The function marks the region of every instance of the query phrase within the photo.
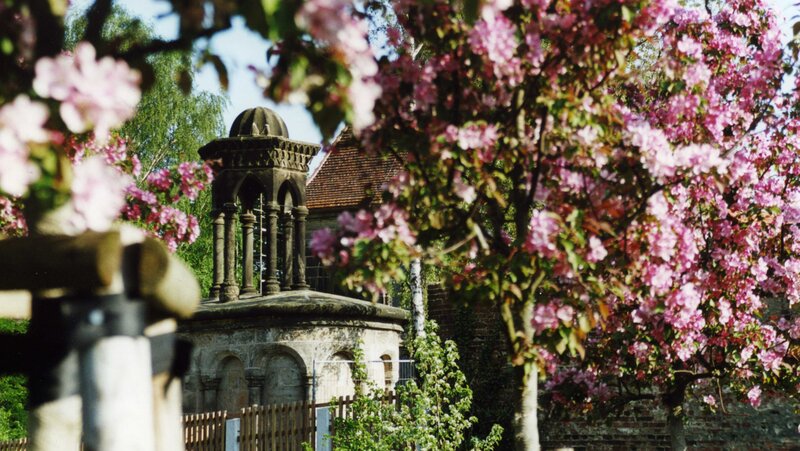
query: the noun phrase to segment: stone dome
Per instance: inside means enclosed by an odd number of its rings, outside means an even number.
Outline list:
[[[229,137],[250,136],[277,136],[285,138],[289,137],[288,130],[284,121],[277,113],[270,109],[263,107],[257,107],[248,109],[239,114],[234,121],[231,127]]]

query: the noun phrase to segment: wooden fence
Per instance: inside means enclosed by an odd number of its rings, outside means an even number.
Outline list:
[[[20,438],[22,439],[11,440],[13,441],[0,442],[0,451],[27,451],[27,446],[28,438]]]
[[[226,411],[219,411],[184,415],[183,419],[185,447],[187,451],[225,451],[226,420],[233,417],[240,417],[240,427],[238,444],[240,451],[301,451],[303,442],[315,446],[316,420],[316,408],[332,407],[330,414],[331,424],[337,418],[353,418],[352,406],[354,399],[350,396],[338,398],[334,403],[311,404],[306,402],[301,402],[255,406],[243,408],[237,414],[231,415]],[[0,451],[27,451],[27,439],[24,438],[0,443]],[[387,392],[385,401],[395,404],[397,400],[395,393]]]
[[[184,435],[184,442],[187,451],[221,451],[225,449],[225,431],[227,416],[227,411],[219,411],[215,412],[210,412],[184,415],[183,419]]]

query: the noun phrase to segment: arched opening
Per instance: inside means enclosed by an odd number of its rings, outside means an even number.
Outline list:
[[[287,353],[283,352],[279,352],[268,355],[265,359],[265,404],[285,403],[300,401],[305,400],[304,372],[301,366],[295,358]]]
[[[355,387],[353,379],[353,356],[348,352],[343,351],[335,354],[322,366],[320,373],[317,377],[316,398],[318,402],[328,402],[335,398],[346,396],[353,396],[355,392]]]
[[[380,356],[380,359],[383,363],[382,367],[383,371],[383,384],[386,389],[392,389],[394,382],[394,377],[392,361],[391,356],[386,354]]]
[[[244,367],[241,361],[237,357],[229,356],[224,360],[220,366],[220,381],[217,398],[217,409],[232,412],[236,412],[247,405],[248,395],[248,389],[246,380]]]

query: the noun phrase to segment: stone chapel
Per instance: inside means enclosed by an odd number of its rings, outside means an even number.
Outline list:
[[[368,361],[383,361],[382,374],[369,374],[375,383],[390,386],[399,379],[398,368],[390,363],[399,359],[402,331],[408,317],[405,309],[312,289],[307,280],[307,232],[309,217],[307,179],[310,159],[321,150],[319,146],[289,139],[286,124],[277,114],[266,108],[254,108],[242,112],[233,123],[228,137],[213,140],[198,151],[205,161],[216,161],[220,168],[212,185],[213,249],[213,287],[193,318],[182,323],[179,329],[181,336],[193,342],[195,348],[190,369],[184,381],[184,412],[235,411],[248,405],[308,401],[326,402],[333,397],[352,394],[349,365],[336,363],[351,360],[356,346],[361,346]],[[324,279],[315,265],[314,286]]]

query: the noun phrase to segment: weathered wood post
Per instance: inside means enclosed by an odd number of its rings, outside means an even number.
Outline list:
[[[131,228],[124,228],[122,233],[114,232],[103,234],[89,233],[74,237],[43,236],[0,241],[0,290],[35,289],[29,336],[29,348],[43,351],[47,358],[27,366],[31,382],[31,449],[78,449],[82,418],[83,439],[87,450],[182,450],[180,382],[174,379],[175,317],[189,317],[200,300],[199,286],[189,270],[166,250],[162,244]],[[151,366],[151,341],[158,344],[156,364]]]

